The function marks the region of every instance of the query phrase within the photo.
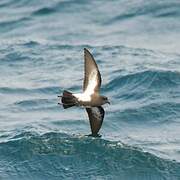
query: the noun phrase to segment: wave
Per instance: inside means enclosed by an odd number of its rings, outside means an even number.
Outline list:
[[[144,124],[144,121],[148,127],[151,123],[158,125],[163,125],[163,123],[167,123],[165,124],[171,123],[176,120],[179,121],[179,115],[180,107],[180,103],[168,102],[148,102],[147,104],[143,104],[140,106],[127,107],[113,111],[115,114],[115,119],[121,119],[121,121],[123,121],[132,125],[132,123],[135,123],[140,124],[138,123]]]
[[[163,179],[176,180],[180,179],[180,163],[172,160],[174,158],[179,162],[178,139],[178,128],[180,113],[179,97],[180,81],[178,41],[178,19],[180,12],[177,0],[158,2],[154,0],[146,1],[103,1],[65,0],[61,1],[35,0],[5,0],[0,2],[1,11],[3,15],[0,21],[0,30],[1,36],[0,63],[2,80],[0,90],[2,101],[0,107],[0,122],[2,126],[0,130],[0,179],[105,179],[139,179]],[[103,82],[102,93],[108,96],[112,103],[107,109],[102,131],[107,132],[109,138],[113,140],[122,139],[126,142],[137,144],[145,149],[140,149],[133,146],[129,146],[119,141],[109,141],[105,139],[51,132],[58,130],[75,133],[89,132],[89,126],[87,122],[87,115],[78,108],[74,110],[65,111],[59,108],[57,95],[65,89],[80,92],[83,79],[83,50],[85,46],[93,53],[102,74]],[[31,125],[24,133],[16,127],[22,127]],[[155,141],[157,147],[149,144]],[[47,134],[34,133],[31,131],[42,132]],[[149,148],[144,146],[145,142]],[[167,157],[171,160],[163,159]]]
[[[163,91],[171,88],[175,88],[180,86],[180,73],[178,72],[168,71],[146,70],[146,71],[134,73],[135,74],[130,74],[123,76],[119,76],[110,81],[106,86],[107,90],[115,90],[119,89],[119,90],[124,88],[129,90],[142,89],[160,89]]]
[[[60,90],[59,86],[47,86],[49,87],[33,88],[15,88],[11,87],[13,88],[9,87],[0,87],[0,92],[4,94],[25,94],[38,93],[53,94],[58,94]]]
[[[152,0],[147,2],[141,3],[128,3],[128,5],[120,14],[116,15],[112,18],[106,21],[104,24],[112,24],[121,21],[123,21],[135,18],[141,16],[145,17],[146,16],[158,18],[167,18],[169,17],[178,18],[180,13],[178,6],[178,2],[173,2],[165,1],[162,3],[156,2]]]
[[[25,132],[17,135],[5,142],[0,142],[0,170],[1,174],[0,177],[5,177],[9,179],[29,179],[27,178],[36,179],[41,178],[46,179],[51,178],[55,179],[62,178],[70,178],[91,179],[101,178],[116,179],[120,178],[125,179],[170,179],[176,179],[180,177],[179,169],[180,165],[179,163],[159,158],[138,148],[126,145],[120,142],[112,142],[104,139],[81,136],[76,136],[52,132],[41,135],[30,132]]]
[[[57,100],[53,99],[49,100],[51,99],[31,99],[27,100],[24,100],[15,102],[12,106],[12,109],[19,109],[21,111],[29,111],[27,112],[34,111],[46,110],[50,110],[54,109],[52,110],[58,109],[57,104],[58,102],[58,98]],[[55,103],[56,101],[57,103]]]
[[[28,21],[31,19],[27,17],[23,17],[16,20],[14,20],[8,21],[0,22],[0,32],[2,33],[6,33],[15,29],[15,28],[19,28],[26,25],[27,21]]]
[[[174,120],[178,120],[179,116],[180,107],[179,100],[178,100],[180,96],[179,92],[180,82],[180,72],[167,71],[151,70],[145,70],[147,71],[132,73],[134,74],[120,75],[116,75],[117,77],[112,80],[107,84],[105,89],[103,89],[106,93],[110,93],[114,100],[112,104],[116,105],[114,106],[111,111],[116,114],[113,116],[116,122],[119,119],[127,123],[128,121],[131,125],[133,122],[139,124],[139,122],[143,123],[145,122],[149,125],[153,123],[157,124],[161,124],[171,122]],[[114,107],[118,105],[118,108]]]
[[[87,3],[81,0],[71,0],[69,1],[65,1],[59,2],[54,4],[49,7],[44,7],[46,6],[41,7],[33,12],[32,15],[39,16],[52,14],[58,12],[69,12],[73,13],[71,12],[76,12],[77,10],[80,11],[82,10],[81,6],[84,4],[85,4]]]
[[[33,11],[33,15],[44,15],[51,14],[56,12],[54,8],[50,8],[44,7],[45,8],[41,8],[34,12]]]

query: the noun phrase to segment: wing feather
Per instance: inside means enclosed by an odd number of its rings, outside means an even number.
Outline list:
[[[98,133],[102,125],[104,117],[105,112],[103,108],[100,106],[96,107],[86,108],[86,110],[88,114],[89,119],[92,133],[92,135],[95,135],[95,137]]]
[[[99,92],[99,91],[101,84],[101,75],[99,71],[98,67],[91,53],[85,48],[84,49],[84,61],[85,59],[84,67],[85,65],[84,70],[85,68],[84,73],[84,77],[83,90],[86,94],[90,94],[90,95],[94,93],[95,92]]]

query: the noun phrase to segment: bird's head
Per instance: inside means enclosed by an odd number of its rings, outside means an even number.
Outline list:
[[[110,102],[106,96],[101,96],[103,104],[107,104],[106,103],[110,104]]]

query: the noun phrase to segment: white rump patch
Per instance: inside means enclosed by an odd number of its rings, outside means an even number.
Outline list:
[[[83,93],[79,93],[77,94],[73,94],[78,100],[79,101],[91,101],[91,96],[87,94]]]

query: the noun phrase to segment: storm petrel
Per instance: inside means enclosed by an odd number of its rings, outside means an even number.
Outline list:
[[[64,106],[62,107],[65,109],[69,108],[73,106],[81,106],[85,108],[88,114],[92,134],[90,135],[95,136],[99,136],[98,133],[102,125],[104,117],[105,112],[102,106],[103,105],[107,103],[110,104],[110,103],[107,97],[105,96],[100,95],[100,91],[101,81],[101,75],[99,71],[98,67],[94,59],[92,54],[85,48],[84,49],[84,61],[85,59],[84,68],[85,69],[84,74],[83,93],[77,93],[79,94],[68,92],[70,91],[63,90],[63,95],[58,97],[61,97],[61,103],[58,103]]]

